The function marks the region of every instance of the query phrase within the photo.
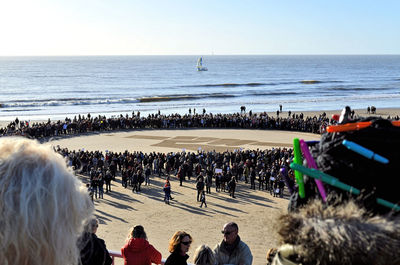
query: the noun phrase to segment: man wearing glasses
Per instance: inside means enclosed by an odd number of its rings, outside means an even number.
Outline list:
[[[231,222],[224,225],[222,232],[224,236],[222,242],[215,246],[214,251],[215,257],[218,265],[251,265],[253,258],[252,254],[247,244],[242,241],[241,240],[238,234],[238,226],[235,222]]]

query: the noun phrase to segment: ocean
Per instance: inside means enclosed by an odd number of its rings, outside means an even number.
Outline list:
[[[337,56],[332,55],[322,56],[226,56],[210,55],[203,57],[203,64],[209,70],[197,72],[196,67],[198,56],[95,56],[57,57],[0,57],[0,120],[12,120],[16,118],[31,120],[62,119],[80,114],[104,115],[108,117],[140,111],[142,116],[159,111],[163,114],[177,113],[182,114],[188,113],[189,107],[199,113],[204,109],[209,113],[228,113],[239,112],[242,105],[253,112],[276,111],[282,105],[284,111],[332,110],[341,109],[347,105],[353,108],[364,108],[373,105],[379,108],[400,107],[400,55]]]

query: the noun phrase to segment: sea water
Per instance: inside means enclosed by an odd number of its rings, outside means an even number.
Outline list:
[[[142,115],[160,112],[164,114],[178,113],[185,114],[190,109],[200,113],[205,109],[207,113],[225,113],[240,112],[240,106],[246,106],[247,111],[259,112],[266,111],[277,111],[282,104],[284,111],[330,110],[343,108],[346,104],[354,108],[364,108],[373,105],[379,108],[400,107],[400,55],[338,56],[221,56],[203,56],[203,64],[209,70],[197,72],[196,65],[199,56],[100,56],[58,57],[0,57],[0,120],[11,120],[17,118],[30,120],[59,119],[87,114],[112,116],[140,111]]]

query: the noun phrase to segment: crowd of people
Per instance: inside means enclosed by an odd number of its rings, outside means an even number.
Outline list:
[[[197,201],[206,206],[206,194],[210,194],[215,187],[215,192],[227,192],[234,199],[237,185],[242,185],[252,189],[265,190],[274,196],[283,197],[285,184],[290,188],[294,182],[294,175],[289,166],[293,153],[292,148],[277,148],[262,150],[245,150],[227,151],[222,153],[213,151],[208,152],[204,151],[190,152],[165,153],[121,152],[104,152],[98,151],[68,150],[59,146],[55,148],[58,153],[67,158],[69,165],[79,173],[88,176],[90,180],[88,186],[92,199],[102,198],[106,184],[105,193],[111,192],[111,181],[120,176],[123,187],[132,189],[136,193],[141,191],[142,185],[149,186],[153,177],[157,176],[166,179],[163,189],[165,193],[164,201],[168,204],[172,198],[169,180],[170,177],[176,177],[182,185],[185,181],[193,179],[196,183],[197,195]]]
[[[99,225],[98,219],[93,218],[94,208],[87,191],[71,169],[66,165],[65,160],[50,147],[28,139],[7,137],[0,140],[0,259],[2,263],[11,265],[96,264],[110,265],[112,261],[108,252],[104,241],[95,235]],[[398,248],[400,247],[400,224],[399,219],[391,215],[374,216],[364,208],[350,200],[345,203],[325,205],[320,199],[309,203],[303,208],[281,216],[281,227],[279,233],[283,238],[283,245],[268,252],[268,264],[367,264],[399,264]],[[215,165],[214,169],[221,169],[218,173],[233,171],[233,164],[243,162],[255,170],[258,164],[269,161],[275,171],[279,168],[279,174],[286,175],[286,164],[291,154],[291,150],[281,149],[218,153],[213,152],[196,154],[188,153],[172,154],[173,159],[168,160],[168,154],[159,154],[126,153],[127,161],[117,163],[120,155],[102,159],[101,152],[74,152],[59,148],[58,152],[68,157],[71,165],[78,166],[74,168],[88,172],[98,172],[111,171],[107,163],[115,162],[116,171],[129,170],[130,165],[141,167],[147,155],[147,167],[161,175],[169,161],[173,161],[174,169],[179,171],[183,164],[190,163],[208,166]],[[238,225],[232,221],[224,225],[222,230],[223,238],[213,249],[205,245],[198,246],[194,256],[194,264],[199,265],[231,264],[238,265],[252,265],[253,258],[250,248],[240,238]],[[163,264],[160,252],[150,245],[143,226],[139,225],[132,228],[127,244],[121,250],[126,265]],[[164,264],[185,265],[189,257],[187,253],[193,241],[193,236],[183,231],[176,231],[169,241],[169,254]],[[81,155],[88,157],[86,165],[80,158]],[[187,172],[182,169],[182,177],[188,177]],[[232,178],[241,178],[239,174],[232,174]],[[206,161],[210,159],[213,163],[208,165]],[[255,188],[250,179],[250,187]],[[203,178],[200,173],[197,178]],[[159,166],[154,168],[151,164]]]
[[[95,235],[99,226],[99,222],[93,215],[94,209],[87,192],[80,181],[74,175],[72,169],[68,168],[63,158],[48,146],[42,145],[35,141],[21,138],[5,138],[0,140],[0,211],[1,215],[0,230],[0,258],[4,264],[15,265],[35,264],[48,265],[60,264],[105,265],[112,265],[112,259],[103,240]],[[241,241],[238,235],[238,226],[234,223],[229,223],[224,226],[224,239],[212,252],[208,246],[200,246],[195,255],[195,264],[202,265],[227,264],[226,263],[252,265],[252,255],[247,245]],[[160,252],[148,243],[143,226],[139,225],[133,227],[129,235],[127,244],[122,248],[121,252],[126,265],[132,265],[163,264]],[[178,231],[172,237],[169,244],[170,256],[166,259],[165,264],[172,265],[187,264],[188,257],[187,253],[192,242],[192,236],[182,231]]]
[[[289,112],[287,117],[281,117],[278,112],[276,117],[269,115],[265,112],[261,113],[257,113],[209,114],[187,114],[183,115],[177,114],[164,115],[158,113],[154,114],[150,114],[146,117],[140,116],[140,112],[133,112],[130,117],[128,114],[115,117],[98,116],[94,117],[89,114],[86,117],[83,115],[76,116],[72,119],[66,117],[64,121],[58,120],[58,121],[36,122],[22,121],[17,118],[5,127],[0,129],[0,136],[20,135],[36,139],[67,135],[74,135],[92,132],[97,132],[140,129],[165,129],[188,128],[234,128],[249,129],[282,130],[308,132],[318,134],[324,132],[326,127],[329,123],[334,121],[328,118],[324,112],[318,116],[305,117],[303,113],[297,114]]]

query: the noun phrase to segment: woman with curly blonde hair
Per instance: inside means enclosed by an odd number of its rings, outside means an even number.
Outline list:
[[[72,170],[66,166],[66,162],[60,155],[55,153],[49,145],[42,145],[35,141],[19,138],[2,138],[0,144],[0,263],[10,265],[59,265],[63,264],[70,265],[79,263],[79,252],[76,242],[83,229],[83,224],[93,212],[93,206],[86,190],[81,183],[73,174]]]
[[[187,253],[189,249],[192,242],[192,237],[187,233],[183,231],[177,231],[172,237],[169,242],[169,249],[170,255],[167,259],[165,263],[165,265],[187,265],[187,259],[190,257],[185,253]]]

